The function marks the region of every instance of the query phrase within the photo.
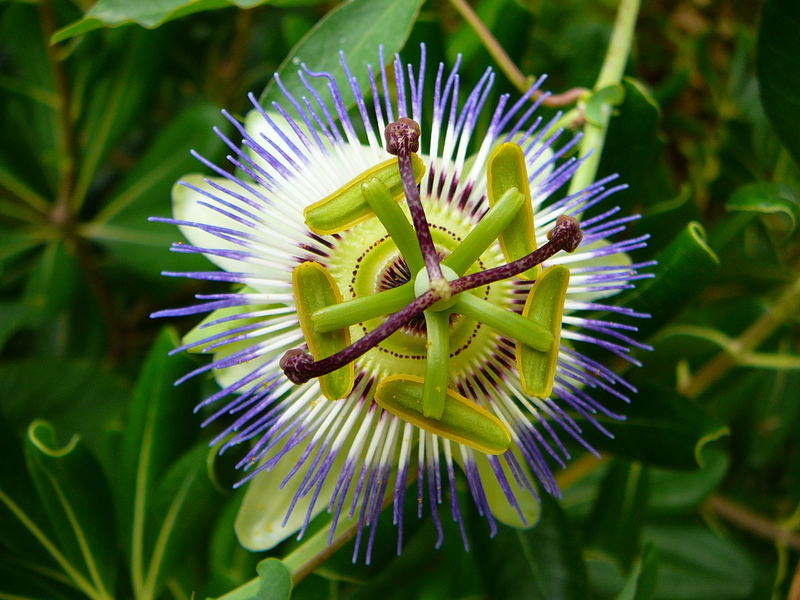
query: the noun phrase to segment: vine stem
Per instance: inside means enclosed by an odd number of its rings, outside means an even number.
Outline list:
[[[300,582],[357,535],[359,524],[357,520],[353,524],[337,532],[330,544],[328,542],[330,534],[328,528],[323,527],[294,550],[284,557],[282,561],[291,574],[293,587]],[[250,600],[258,591],[260,580],[256,577],[222,596],[216,600]],[[380,510],[384,510],[392,503],[394,496],[394,489],[387,491],[383,499]],[[406,482],[407,487],[417,480],[417,469],[413,468],[409,472]]]
[[[75,170],[77,159],[77,141],[71,118],[70,93],[66,72],[61,58],[58,54],[58,48],[51,44],[50,40],[57,28],[56,19],[51,0],[43,0],[40,4],[40,14],[47,55],[49,60],[56,88],[58,103],[57,107],[58,119],[58,136],[59,156],[63,158],[59,168],[59,186],[56,203],[51,212],[51,221],[58,226],[66,226],[71,218],[69,206],[75,178]]]
[[[490,55],[507,78],[520,92],[525,93],[530,89],[536,78],[532,76],[525,76],[506,52],[498,41],[468,3],[464,0],[449,0],[456,10],[471,27]],[[553,107],[561,107],[573,104],[589,91],[582,87],[575,87],[559,94],[551,94],[541,102],[544,106]],[[533,100],[539,99],[545,93],[538,90],[531,95]]]
[[[737,364],[737,357],[753,351],[779,327],[789,317],[794,314],[800,305],[800,275],[794,281],[784,292],[775,304],[738,337],[734,343],[736,352],[732,353],[728,350],[723,350],[702,367],[680,387],[681,394],[694,399],[699,396],[729,370]]]
[[[789,529],[776,524],[765,517],[755,513],[743,506],[719,495],[712,495],[706,503],[707,507],[720,516],[741,528],[767,540],[781,543],[795,550],[800,550],[800,536]]]
[[[599,74],[594,87],[594,92],[615,84],[619,84],[622,80],[633,40],[634,32],[640,6],[640,0],[620,0],[608,48]],[[585,122],[579,149],[579,156],[585,159],[571,180],[568,194],[574,194],[591,184],[595,179],[602,153],[613,108],[612,103],[601,104],[599,119]]]

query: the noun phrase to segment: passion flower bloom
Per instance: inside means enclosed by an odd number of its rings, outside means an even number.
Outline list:
[[[241,542],[251,549],[268,549],[295,531],[305,532],[310,520],[326,508],[332,515],[331,535],[352,520],[358,527],[354,561],[363,545],[369,562],[380,509],[391,501],[401,551],[406,488],[416,489],[418,515],[429,510],[442,540],[440,506],[446,503],[467,544],[456,485],[462,471],[474,504],[494,533],[497,520],[520,528],[534,524],[538,515],[538,489],[559,495],[551,465],[565,466],[568,437],[593,452],[581,433],[586,424],[607,433],[595,416],[623,418],[591,397],[592,390],[605,390],[626,403],[633,386],[583,351],[589,344],[631,361],[633,327],[597,314],[645,317],[606,299],[648,275],[627,254],[645,245],[647,236],[612,241],[635,216],[620,216],[618,207],[596,208],[622,186],[610,175],[571,195],[563,191],[583,161],[571,155],[580,136],[570,138],[535,113],[544,95],[533,101],[542,79],[514,103],[505,93],[493,109],[486,106],[495,74],[488,68],[473,90],[461,90],[457,64],[449,73],[441,63],[426,88],[425,47],[418,68],[395,58],[388,70],[381,51],[378,71],[368,66],[369,90],[362,90],[342,54],[341,65],[350,89],[341,89],[333,75],[302,68],[298,74],[307,91],[295,96],[274,76],[285,99],[264,107],[251,95],[254,108],[243,125],[223,111],[242,138],[240,145],[216,130],[231,150],[235,176],[194,153],[218,177],[186,176],[173,191],[174,219],[154,219],[178,225],[189,243],[174,244],[173,251],[205,254],[220,270],[164,274],[232,284],[228,292],[198,295],[198,305],[157,312],[160,318],[210,313],[176,349],[214,354],[213,360],[182,378],[213,372],[222,389],[197,405],[208,415],[204,424],[225,423],[214,441],[223,450],[247,444],[239,466],[249,487],[235,526]],[[484,135],[475,136],[481,118],[488,122]],[[356,99],[350,115],[344,97]]]

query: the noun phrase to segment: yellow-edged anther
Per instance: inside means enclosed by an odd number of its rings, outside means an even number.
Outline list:
[[[509,262],[522,258],[536,249],[533,208],[531,198],[525,156],[520,146],[514,143],[503,143],[493,151],[488,160],[487,173],[487,191],[490,206],[494,206],[508,190],[515,188],[524,195],[525,199],[521,209],[511,223],[498,238],[505,258]],[[537,278],[541,270],[539,265],[520,274],[520,277],[533,280]]]
[[[397,158],[392,158],[365,171],[328,196],[306,208],[304,214],[306,225],[316,234],[331,234],[343,231],[374,215],[370,206],[362,191],[362,184],[373,178],[377,179],[385,185],[396,200],[404,199],[404,190],[399,171]],[[411,158],[416,182],[420,182],[425,171],[424,163],[416,154],[412,154]]]
[[[337,285],[325,267],[313,261],[308,261],[297,266],[293,271],[293,288],[299,322],[311,354],[316,361],[341,351],[350,345],[351,339],[348,327],[328,332],[318,332],[313,326],[310,316],[319,309],[341,302],[342,297]],[[319,377],[321,391],[328,399],[335,400],[346,397],[350,392],[354,384],[354,366],[352,362],[340,369]]]
[[[523,390],[527,394],[543,398],[549,397],[553,388],[560,344],[561,323],[570,274],[566,267],[558,265],[546,269],[532,287],[527,298],[523,312],[523,316],[546,328],[553,336],[553,343],[548,351],[539,351],[521,343],[516,343],[517,365]]]
[[[382,379],[375,392],[375,400],[382,408],[408,422],[429,432],[488,454],[499,455],[507,451],[511,443],[511,436],[509,431],[499,419],[481,406],[448,388],[441,418],[435,419],[425,417],[423,413],[423,394],[424,382],[422,378],[409,375],[396,375]]]

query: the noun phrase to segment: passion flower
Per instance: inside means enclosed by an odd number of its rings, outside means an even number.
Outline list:
[[[533,525],[538,515],[537,488],[559,495],[550,462],[562,467],[570,457],[562,438],[567,435],[591,451],[575,416],[606,432],[594,415],[623,418],[591,398],[592,389],[606,390],[625,402],[633,387],[580,349],[592,344],[635,363],[629,349],[644,346],[627,336],[636,327],[595,317],[599,313],[646,317],[602,300],[648,276],[626,254],[645,245],[647,236],[610,242],[635,216],[619,217],[615,206],[579,222],[582,215],[622,188],[610,175],[573,194],[560,193],[583,161],[569,156],[580,136],[562,142],[563,132],[534,114],[544,95],[532,100],[543,80],[515,102],[501,95],[482,138],[473,136],[495,78],[489,68],[472,91],[461,92],[458,70],[438,66],[431,93],[425,94],[425,46],[418,69],[395,58],[388,73],[381,53],[379,75],[368,66],[370,91],[364,94],[342,55],[341,62],[359,118],[350,117],[334,75],[303,69],[298,73],[308,92],[298,99],[274,76],[286,99],[265,108],[251,95],[254,108],[243,125],[223,111],[242,137],[239,145],[217,130],[231,151],[236,176],[194,154],[219,177],[186,176],[173,191],[174,219],[156,219],[178,225],[190,244],[174,244],[173,251],[202,253],[223,270],[164,274],[231,283],[231,291],[197,296],[200,305],[157,312],[159,318],[210,312],[177,349],[213,353],[213,360],[180,380],[212,371],[222,388],[196,407],[209,413],[205,425],[225,418],[225,427],[212,442],[224,450],[248,443],[241,467],[250,485],[235,527],[246,548],[267,549],[299,529],[302,536],[312,518],[326,508],[332,514],[331,537],[343,518],[358,523],[354,561],[365,537],[368,563],[383,499],[390,499],[402,549],[405,489],[415,480],[419,516],[427,504],[441,538],[440,506],[449,487],[449,507],[467,545],[456,486],[459,465],[474,503],[494,533],[497,520],[520,527]],[[320,94],[308,78],[326,81],[327,95]]]

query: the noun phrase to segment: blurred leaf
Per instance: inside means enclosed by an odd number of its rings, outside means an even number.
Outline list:
[[[475,551],[479,558],[477,562],[487,591],[487,597],[508,600],[521,599],[561,600],[586,598],[586,574],[579,540],[558,501],[546,494],[542,494],[541,518],[535,527],[525,531],[502,527],[494,539],[476,543]]]
[[[670,193],[656,182],[656,165],[663,143],[659,138],[662,117],[660,108],[655,100],[640,81],[626,77],[623,82],[624,100],[615,110],[616,116],[611,120],[598,172],[602,176],[618,172],[620,182],[628,184],[629,188],[614,195],[614,202],[622,207],[624,211],[632,211],[649,213],[656,202],[664,201]],[[662,231],[659,228],[653,232],[654,236]],[[650,231],[640,226],[637,230]]]
[[[191,148],[212,160],[216,159],[223,146],[221,139],[211,131],[211,126],[221,119],[218,110],[213,104],[201,103],[190,107],[177,116],[158,136],[121,183],[94,221],[83,230],[85,235],[108,249],[115,260],[145,276],[161,278],[161,270],[202,270],[208,263],[199,255],[174,254],[168,251],[170,244],[181,237],[174,226],[148,222],[148,216],[172,217],[170,191],[174,183],[183,175],[199,166],[197,161],[188,153]]]
[[[38,264],[31,270],[27,285],[25,301],[31,313],[31,318],[39,320],[48,317],[52,317],[69,308],[75,294],[78,283],[79,267],[73,250],[62,241],[54,241],[47,245],[39,260]]]
[[[656,547],[649,543],[645,548],[641,556],[635,565],[622,591],[618,597],[618,600],[650,600],[654,596],[660,556]]]
[[[417,495],[410,490],[405,496],[403,530],[403,553],[387,563],[363,584],[354,589],[348,600],[372,600],[377,597],[386,600],[404,600],[408,598],[463,598],[478,597],[481,585],[478,569],[476,552],[466,551],[459,526],[452,518],[441,518],[442,546],[437,548],[440,534],[431,518],[417,519]],[[465,529],[474,532],[474,544],[479,545],[492,543],[487,538],[485,520],[475,524],[477,513],[468,508],[472,500],[460,492],[457,496],[461,508]],[[387,553],[396,554],[397,534],[395,529],[391,540],[387,541]],[[381,517],[387,519],[391,529],[392,511],[387,509]],[[352,553],[345,550],[343,559],[350,560]],[[316,600],[320,595],[311,595],[304,598]],[[350,573],[356,572],[356,566],[351,564]],[[439,510],[444,510],[445,503],[451,503],[448,498]],[[302,592],[302,583],[295,592]],[[477,525],[473,530],[469,525]]]
[[[757,572],[752,558],[734,542],[720,537],[704,526],[669,523],[646,527],[642,539],[658,548],[661,556],[654,599],[665,600],[730,600],[750,597],[756,582]]]
[[[763,7],[758,34],[757,61],[757,72],[762,103],[774,130],[795,161],[800,167],[800,74],[800,37],[796,34],[800,29],[800,4],[794,0],[767,0]]]
[[[1,103],[3,118],[0,122],[0,134],[3,142],[0,146],[0,155],[5,165],[3,171],[14,173],[25,187],[31,187],[44,196],[57,188],[57,180],[63,164],[58,152],[57,97],[53,72],[47,53],[47,45],[42,28],[38,6],[6,5],[0,15],[0,37],[3,41],[3,63],[0,87],[3,91]],[[13,183],[4,177],[4,186]]]
[[[646,512],[649,493],[649,472],[642,464],[618,460],[614,460],[607,470],[597,495],[592,513],[586,523],[587,539],[591,544],[607,551],[619,559],[626,566],[631,564],[639,550],[641,530]]]
[[[107,35],[112,44],[105,52],[108,60],[114,60],[114,68],[101,70],[101,78],[92,85],[90,101],[85,109],[85,118],[80,131],[80,163],[73,193],[73,202],[79,204],[83,201],[94,178],[109,152],[124,136],[129,135],[137,116],[147,108],[150,98],[157,88],[158,75],[164,62],[163,55],[166,38],[164,34],[135,29],[130,29]]]
[[[155,28],[169,21],[198,12],[235,6],[246,9],[268,2],[270,0],[140,0],[133,2],[126,0],[99,0],[81,19],[57,31],[53,36],[51,42],[56,43],[101,27],[117,27],[122,25],[135,23],[149,29]]]
[[[637,321],[640,338],[646,337],[673,318],[707,286],[711,283],[719,268],[719,259],[705,241],[705,231],[699,223],[691,221],[671,243],[654,258],[658,261],[658,266],[654,268],[657,277],[639,282],[635,290],[621,298],[619,303],[636,311],[650,314],[652,318]]]
[[[29,320],[30,310],[28,306],[21,302],[0,302],[0,351],[9,338],[20,329],[26,325]]]
[[[743,376],[749,381],[741,383],[743,387],[752,391],[751,399],[757,398],[749,424],[747,444],[748,448],[747,463],[754,468],[762,468],[777,456],[784,444],[796,434],[798,421],[800,417],[800,404],[797,400],[797,393],[800,388],[800,370],[777,369],[769,371],[763,370],[753,371]],[[782,340],[780,355],[786,355],[797,347],[790,336]]]
[[[144,575],[141,597],[155,597],[176,568],[185,562],[187,555],[197,548],[204,548],[209,533],[207,525],[219,504],[219,497],[207,474],[207,456],[210,451],[205,443],[200,443],[174,463],[163,477],[147,502],[147,515],[142,543]]]
[[[59,567],[61,556],[54,541],[54,535],[33,483],[26,468],[23,445],[7,422],[4,414],[0,412],[0,455],[4,458],[0,462],[0,530],[4,533],[0,540],[0,547],[3,559],[12,558],[17,565],[34,571],[54,573],[63,579],[62,571]]]
[[[654,468],[650,469],[650,495],[649,510],[650,514],[669,515],[692,511],[704,501],[722,482],[728,470],[730,463],[727,454],[715,447],[707,447],[703,453],[704,465],[694,471],[676,471]]]
[[[130,394],[129,386],[113,374],[88,361],[40,359],[35,358],[22,361],[10,361],[0,365],[0,389],[15,390],[3,399],[3,409],[6,415],[19,431],[24,431],[32,421],[38,418],[51,422],[61,431],[69,435],[79,432],[82,441],[96,452],[101,438],[108,427],[118,418]]]
[[[677,469],[691,469],[703,464],[703,450],[707,444],[729,433],[727,427],[713,419],[701,407],[670,389],[642,381],[643,375],[630,380],[640,391],[624,409],[625,421],[616,421],[604,416],[595,418],[614,436],[610,438],[582,420],[578,421],[584,431],[584,438],[596,448],[653,466]],[[605,406],[614,406],[620,402],[609,394],[597,393],[595,398]]]
[[[38,600],[83,600],[84,596],[72,588],[60,582],[43,577],[41,573],[30,573],[23,571],[19,563],[4,564],[0,557],[0,597],[13,599]]]
[[[355,103],[349,82],[342,70],[338,50],[344,52],[351,69],[363,92],[368,86],[369,79],[365,64],[378,62],[378,48],[382,43],[387,61],[403,47],[417,16],[422,0],[350,0],[340,4],[315,25],[291,51],[277,71],[288,92],[298,99],[309,93],[296,72],[304,62],[314,72],[330,72],[336,78],[346,109]],[[262,93],[261,103],[268,108],[274,100],[285,105],[289,103],[273,79]],[[328,95],[328,79],[307,77],[310,85],[324,96]]]
[[[244,493],[239,491],[228,500],[218,517],[213,529],[207,551],[210,569],[209,582],[206,594],[214,597],[221,595],[248,580],[256,570],[259,555],[245,550],[238,542],[234,533],[234,522]]]
[[[259,588],[253,600],[288,600],[291,594],[292,588],[292,579],[291,574],[283,562],[275,558],[269,558],[260,562],[257,567],[257,571],[259,580]]]
[[[122,537],[122,545],[129,558],[134,587],[144,587],[148,566],[145,539],[152,540],[153,532],[161,528],[164,523],[153,523],[153,516],[166,519],[167,515],[153,515],[153,504],[159,502],[159,486],[170,467],[189,446],[197,423],[191,416],[191,405],[197,398],[196,388],[190,384],[174,388],[172,383],[191,368],[192,363],[182,355],[168,357],[168,352],[177,346],[177,336],[174,331],[165,328],[157,338],[148,355],[135,387],[118,461],[115,486],[118,524]]]
[[[25,448],[28,468],[33,478],[57,540],[58,551],[95,590],[98,596],[110,596],[114,586],[114,574],[116,562],[111,492],[98,462],[80,443],[79,436],[75,435],[65,444],[58,443],[53,426],[43,421],[35,421],[29,428]],[[75,580],[77,575],[66,571]]]
[[[616,82],[601,89],[594,91],[586,102],[584,111],[586,120],[594,125],[598,125],[604,121],[603,113],[608,106],[616,106],[621,105],[625,97],[626,87]]]
[[[779,214],[784,218],[785,222],[782,233],[789,236],[796,230],[800,214],[800,200],[790,186],[779,184],[762,182],[741,187],[730,197],[726,204],[726,209],[730,211],[738,211],[753,212],[765,215]]]

